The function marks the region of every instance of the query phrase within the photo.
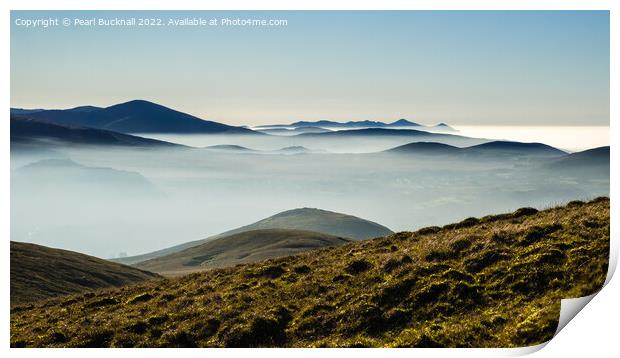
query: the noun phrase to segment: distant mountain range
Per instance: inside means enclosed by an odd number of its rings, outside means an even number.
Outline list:
[[[319,153],[323,153],[323,151],[312,150],[302,146],[294,146],[284,147],[280,149],[276,150],[257,150],[238,145],[228,145],[225,144],[221,145],[215,145],[202,148],[211,151],[226,153],[255,154],[296,154]]]
[[[32,302],[52,297],[104,288],[121,286],[158,278],[157,274],[90,256],[71,251],[51,248],[34,244],[10,241],[10,297],[11,305]]]
[[[552,157],[559,157],[567,154],[567,153],[551,146],[539,143],[527,143],[507,141],[493,141],[477,145],[461,148],[445,144],[433,142],[415,142],[393,148],[386,151],[387,153],[404,154],[424,155],[429,156],[443,156],[466,155],[474,156],[479,155],[492,155],[497,157],[518,155],[523,156]]]
[[[428,129],[453,130],[451,127],[444,123],[440,123],[435,126],[427,126],[404,119],[399,119],[399,120],[389,123],[378,121],[362,120],[364,121],[357,121],[339,122],[327,120],[311,121],[300,121],[289,124],[284,124],[262,125],[254,128],[261,129],[287,128],[294,129],[299,129],[308,127],[313,128],[341,128],[345,129],[364,128],[392,128],[417,127],[420,129]]]
[[[333,137],[369,136],[424,136],[440,138],[449,136],[454,138],[458,137],[467,138],[461,136],[449,134],[435,133],[422,130],[412,129],[377,128],[363,128],[361,129],[346,129],[335,131],[316,133],[302,133],[297,136],[300,137],[314,137],[318,138]]]
[[[333,130],[317,127],[300,127],[298,128],[274,128],[256,129],[260,132],[272,135],[281,135],[291,136],[303,133],[320,133],[329,132]]]
[[[211,121],[204,120],[194,116],[174,110],[152,102],[141,100],[135,100],[103,108],[88,106],[84,106],[63,110],[47,110],[11,109],[11,115],[26,115],[30,118],[51,123],[101,129],[123,133],[166,133],[189,134],[261,134],[246,128],[231,126]]]
[[[166,275],[178,275],[213,268],[231,267],[240,264],[251,263],[279,257],[292,255],[306,251],[322,248],[339,246],[349,243],[351,239],[344,238],[311,231],[284,229],[264,229],[247,231],[220,238],[168,255],[156,258],[136,264],[138,268]]]
[[[249,231],[267,229],[285,229],[311,231],[334,236],[350,238],[356,240],[361,240],[391,234],[391,230],[377,223],[349,215],[313,208],[300,208],[282,212],[257,222],[204,239],[193,241],[145,254],[123,258],[111,259],[114,261],[129,264],[134,264],[155,258],[160,257],[184,250],[191,247],[197,246],[215,239]]]
[[[73,145],[121,146],[128,147],[152,147],[183,148],[184,146],[163,141],[130,135],[107,130],[89,128],[73,125],[67,125],[51,123],[15,115],[11,115],[10,122],[10,137],[12,149],[36,146]]]

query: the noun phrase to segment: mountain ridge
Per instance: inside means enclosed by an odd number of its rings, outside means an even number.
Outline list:
[[[17,150],[19,145],[46,146],[53,146],[59,144],[118,146],[129,147],[146,147],[189,148],[183,145],[111,131],[72,125],[64,125],[42,121],[28,117],[10,116],[10,139],[12,147],[15,145]]]
[[[28,114],[31,118],[63,125],[76,125],[91,128],[109,130],[122,133],[164,133],[187,134],[193,133],[208,134],[249,134],[266,135],[246,128],[232,126],[212,121],[205,120],[146,100],[133,100],[117,104],[102,108],[91,106],[83,106],[65,110],[56,109],[35,111]]]

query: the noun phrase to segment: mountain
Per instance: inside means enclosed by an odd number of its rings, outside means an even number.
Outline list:
[[[246,128],[231,126],[215,122],[203,120],[197,117],[184,113],[150,102],[142,100],[135,100],[103,108],[88,106],[64,110],[43,110],[29,113],[28,116],[35,119],[58,124],[78,126],[101,129],[124,133],[166,133],[189,134],[256,134],[258,133]],[[15,110],[11,109],[12,115]]]
[[[441,143],[433,142],[413,142],[384,151],[388,153],[407,154],[434,155],[455,155],[461,153],[462,149],[457,147]]]
[[[552,169],[574,169],[581,170],[602,167],[606,167],[609,171],[610,161],[610,146],[605,146],[568,154],[547,164],[547,166]]]
[[[385,125],[385,126],[390,127],[407,127],[411,126],[416,127],[421,126],[420,124],[406,120],[407,119],[400,119],[396,121]]]
[[[16,197],[30,198],[31,201],[40,198],[63,200],[68,203],[71,199],[66,195],[70,192],[77,201],[77,205],[86,198],[90,198],[89,203],[93,203],[92,198],[104,198],[108,200],[123,198],[148,199],[158,199],[164,197],[153,184],[139,173],[103,167],[92,167],[79,164],[69,159],[53,159],[40,160],[15,169],[11,174],[13,194],[23,193]],[[64,191],[59,188],[69,188]]]
[[[204,149],[215,151],[228,152],[244,152],[242,153],[256,152],[255,150],[245,147],[237,145],[213,145],[211,146],[205,147]]]
[[[213,268],[230,267],[240,264],[251,263],[279,257],[291,255],[306,251],[342,245],[352,241],[348,239],[309,231],[284,229],[264,229],[248,231],[224,237],[165,256],[139,263],[134,267],[168,275],[176,275]]]
[[[162,141],[124,134],[106,130],[97,129],[55,124],[12,115],[10,119],[10,137],[12,150],[18,150],[21,148],[38,147],[47,147],[59,145],[78,145],[140,147],[185,148],[184,146]]]
[[[433,131],[442,132],[456,132],[458,131],[445,123],[440,123],[436,125],[431,127],[432,132]]]
[[[324,234],[361,240],[391,234],[391,230],[379,224],[353,216],[314,208],[300,208],[282,212],[251,224],[204,239],[189,242],[164,249],[141,255],[113,259],[113,261],[129,264],[134,264],[173,253],[211,241],[215,239],[249,231],[267,229],[285,229],[311,231]]]
[[[80,106],[69,109],[68,110],[68,111],[77,112],[89,112],[96,111],[102,109],[101,107],[92,106],[88,105],[84,105],[86,106]]]
[[[278,152],[288,154],[304,154],[316,152],[303,146],[290,146],[288,147],[284,147],[278,150]]]
[[[610,241],[610,203],[608,198],[599,198],[589,202],[574,201],[565,206],[541,210],[522,208],[512,213],[466,219],[458,223],[388,236],[225,269],[217,269],[167,280],[151,281],[133,286],[28,306],[12,307],[10,320],[10,347],[495,347],[524,347],[546,342],[554,336],[560,316],[560,299],[568,297],[580,297],[596,293],[603,287],[608,269]]]
[[[81,293],[98,289],[123,286],[157,278],[157,274],[71,251],[52,248],[34,244],[10,241],[10,297],[11,305],[36,302],[47,298],[76,293]]]
[[[550,170],[555,174],[567,175],[573,177],[587,179],[598,179],[602,177],[609,178],[610,172],[610,147],[606,146],[568,154],[558,158],[552,158],[541,166],[542,169]]]
[[[317,127],[300,127],[298,128],[272,128],[258,129],[258,131],[264,133],[272,135],[285,135],[289,136],[296,135],[302,133],[319,133],[330,132],[331,130],[323,128]]]
[[[44,109],[34,109],[14,108],[10,108],[10,115],[13,116],[13,115],[18,116],[24,116],[33,113],[37,112],[44,111]]]
[[[304,133],[297,135],[300,137],[314,137],[318,138],[329,137],[350,137],[361,136],[359,137],[368,136],[414,136],[435,137],[440,138],[443,136],[453,136],[451,135],[434,133],[421,130],[403,129],[372,128],[371,128],[366,128],[362,129],[353,129],[343,130],[321,133]],[[452,137],[458,137],[457,135]]]
[[[477,145],[466,148],[468,152],[490,153],[501,154],[520,154],[544,156],[558,156],[565,155],[566,152],[545,144],[539,143],[527,143],[508,141],[494,141]]]
[[[407,144],[390,149],[384,152],[390,153],[403,154],[412,154],[430,156],[478,156],[502,158],[509,156],[557,157],[566,155],[566,153],[556,148],[540,143],[527,143],[503,141],[493,141],[487,143],[461,148],[441,143],[431,142],[415,142]]]
[[[387,123],[379,121],[372,121],[368,120],[360,121],[339,122],[327,120],[322,120],[310,122],[311,121],[300,121],[289,124],[279,124],[258,126],[255,128],[292,128],[297,129],[309,127],[316,128],[314,127],[323,128],[379,128],[402,127],[426,127],[417,123],[409,121],[405,119],[400,119],[391,123]]]

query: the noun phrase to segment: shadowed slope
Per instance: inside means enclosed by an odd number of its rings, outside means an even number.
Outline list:
[[[184,146],[163,141],[145,138],[119,133],[113,131],[49,123],[27,118],[15,116],[11,116],[10,121],[10,136],[12,148],[18,149],[23,146],[81,145],[105,146],[139,147],[186,148]]]
[[[160,277],[156,274],[72,251],[51,248],[34,244],[10,241],[10,289],[11,305],[37,301],[56,296],[83,292],[96,289],[122,286]]]

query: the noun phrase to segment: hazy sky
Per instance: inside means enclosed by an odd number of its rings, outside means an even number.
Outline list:
[[[446,11],[316,12],[66,12],[62,11],[30,12],[13,12],[11,32],[11,106],[29,108],[66,108],[81,105],[106,106],[137,98],[150,100],[203,118],[233,124],[252,124],[324,119],[343,120],[393,120],[404,117],[424,123],[485,124],[609,125],[609,15],[608,11],[450,12]],[[16,19],[37,19],[49,17],[58,18],[160,17],[164,21],[186,17],[287,19],[288,27],[73,27],[28,28],[16,25]]]

